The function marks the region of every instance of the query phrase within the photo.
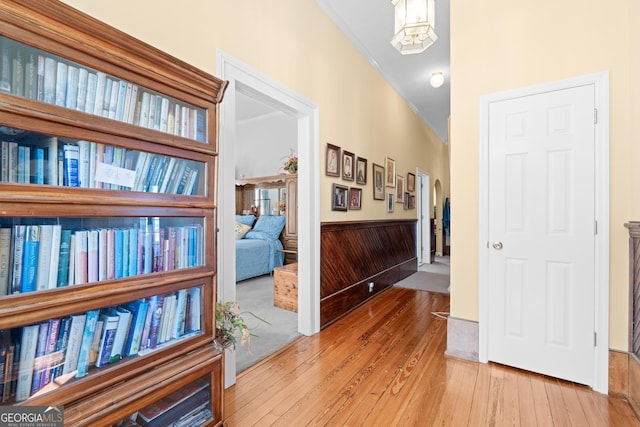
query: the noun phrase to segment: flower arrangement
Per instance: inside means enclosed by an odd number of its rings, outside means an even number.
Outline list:
[[[240,312],[240,308],[237,302],[233,301],[229,301],[222,303],[216,302],[216,342],[223,348],[227,348],[231,347],[236,348],[237,340],[237,335],[240,335],[240,344],[248,349],[250,346],[250,338],[255,335],[250,332],[250,329],[242,315],[246,313],[252,316],[256,319],[267,324],[271,324],[267,321],[251,312]]]
[[[285,159],[283,168],[284,170],[289,172],[290,173],[296,173],[298,169],[298,158],[293,149],[290,149],[290,155],[284,158]]]

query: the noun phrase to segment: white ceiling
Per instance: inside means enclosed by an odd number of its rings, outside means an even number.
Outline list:
[[[394,30],[393,7],[390,0],[315,0],[336,25],[416,113],[435,133],[444,143],[448,143],[447,123],[450,112],[450,61],[449,8],[450,0],[435,0],[435,30],[438,38],[434,44],[421,54],[401,55],[390,43]],[[237,99],[237,120],[245,120],[274,111],[261,101],[253,102],[250,97],[242,96]],[[429,79],[432,73],[440,70],[445,75],[445,83],[439,88],[435,89],[430,86]]]

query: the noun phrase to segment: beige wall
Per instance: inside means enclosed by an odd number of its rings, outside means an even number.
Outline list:
[[[65,0],[69,4],[205,71],[215,75],[216,48],[220,48],[264,74],[317,103],[320,107],[321,175],[321,221],[344,221],[394,218],[416,218],[416,210],[397,210],[388,215],[384,201],[373,201],[371,179],[363,189],[363,207],[361,211],[331,212],[330,196],[332,183],[351,184],[338,178],[324,177],[324,148],[328,142],[368,159],[370,176],[372,163],[383,165],[385,156],[395,159],[398,173],[405,175],[418,167],[431,175],[431,183],[438,179],[443,183],[445,195],[449,194],[447,148],[400,98],[329,19],[313,0],[278,0],[270,1],[252,0],[230,1],[191,0],[184,2],[149,0],[111,0],[107,2],[90,0]]]
[[[453,226],[452,287],[451,314],[458,318],[478,320],[478,194],[477,181],[479,170],[479,97],[485,94],[602,71],[610,72],[610,348],[627,350],[628,298],[628,235],[623,225],[627,220],[640,220],[640,196],[635,182],[640,182],[640,170],[631,163],[640,150],[637,138],[640,133],[637,104],[632,102],[640,93],[634,77],[639,75],[639,32],[634,26],[640,11],[636,0],[616,0],[605,5],[597,0],[527,1],[486,0],[482,2],[462,0],[451,2],[452,53],[451,193],[456,203],[452,216]]]

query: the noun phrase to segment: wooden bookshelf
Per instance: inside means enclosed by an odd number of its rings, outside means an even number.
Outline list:
[[[141,410],[195,384],[204,384],[206,425],[223,425],[223,354],[214,344],[215,333],[217,193],[217,105],[222,101],[226,83],[58,1],[17,2],[0,0],[0,377],[2,405],[65,405],[65,425],[109,425],[133,416]]]

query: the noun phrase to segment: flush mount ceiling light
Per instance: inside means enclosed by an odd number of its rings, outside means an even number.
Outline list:
[[[390,43],[403,55],[420,53],[425,50],[437,40],[437,36],[434,30],[434,0],[390,0],[394,7],[395,23],[394,35]]]
[[[445,79],[443,73],[441,72],[433,72],[431,76],[430,81],[430,85],[434,88],[438,88],[443,85]]]

